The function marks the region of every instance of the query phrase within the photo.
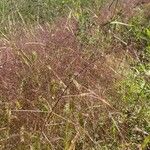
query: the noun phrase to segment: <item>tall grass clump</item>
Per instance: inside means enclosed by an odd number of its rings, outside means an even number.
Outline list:
[[[24,149],[28,150],[115,150],[124,150],[128,149],[135,150],[149,150],[150,140],[150,93],[150,38],[149,13],[148,15],[149,4],[145,1],[134,2],[129,0],[130,5],[123,1],[91,0],[44,0],[20,0],[12,1],[2,0],[0,3],[0,65],[0,149],[9,150],[20,150]]]

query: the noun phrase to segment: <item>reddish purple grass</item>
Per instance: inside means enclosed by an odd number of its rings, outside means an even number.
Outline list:
[[[114,1],[109,1],[111,2],[106,4],[108,5],[103,6],[103,7],[100,11],[99,15],[97,16],[97,20],[101,25],[102,23],[102,25],[107,23],[113,19],[117,15],[115,14],[119,14],[121,18],[124,22],[126,22],[131,18],[135,15],[134,14],[139,10],[136,10],[137,6],[141,6],[141,5],[150,3],[150,1],[148,0],[112,0]]]
[[[82,120],[86,120],[86,129],[91,136],[96,129],[100,140],[103,139],[109,134],[109,131],[103,129],[108,129],[108,126],[111,126],[109,117],[108,116],[108,110],[111,110],[107,103],[109,103],[108,95],[115,95],[115,89],[113,89],[114,83],[121,78],[117,70],[125,52],[122,46],[118,45],[111,45],[110,50],[103,51],[94,49],[93,45],[85,45],[82,47],[76,36],[78,29],[78,23],[74,20],[67,20],[63,18],[59,19],[54,24],[49,26],[48,24],[40,25],[31,28],[31,30],[27,30],[20,28],[11,34],[8,41],[3,39],[0,42],[0,94],[3,101],[9,103],[9,109],[14,110],[20,109],[23,110],[43,110],[50,111],[49,107],[53,107],[56,102],[61,95],[60,101],[54,110],[54,112],[65,118],[66,113],[64,111],[66,103],[70,102],[74,111],[71,110],[71,114],[69,114],[69,120],[73,122],[70,126],[76,131],[76,124],[83,124]],[[41,129],[47,115],[43,113],[23,112],[12,112],[13,116],[7,124],[10,136],[17,133],[17,136],[10,140],[6,141],[6,150],[13,146],[16,147],[17,143],[21,143],[20,134],[21,127],[25,127],[26,132],[41,132]],[[60,137],[64,136],[63,130],[64,126],[62,125],[58,126],[46,127],[43,131],[52,142],[52,144],[58,146],[61,141]],[[99,18],[102,23],[105,23],[112,18],[112,14],[109,15],[108,9],[104,8]],[[128,8],[131,10],[124,9],[128,6],[127,1],[123,6],[123,14],[129,13],[133,9],[135,5],[139,4],[136,0],[135,3]],[[46,123],[64,123],[63,119],[53,115],[52,121],[51,119]],[[104,120],[105,122],[103,127],[98,127],[99,114],[106,116]],[[89,55],[88,51],[91,51],[91,46],[93,53],[98,54],[89,59]],[[76,79],[72,80],[72,76],[84,70]],[[77,112],[82,116],[78,121]],[[63,94],[63,90],[67,87],[69,88]],[[100,106],[91,110],[90,108],[96,106]],[[80,96],[86,93],[91,93],[84,96]],[[103,15],[108,13],[107,18]],[[43,143],[46,141],[42,139]],[[37,56],[36,60],[33,59]],[[120,135],[117,136],[121,138]]]
[[[107,102],[106,96],[112,85],[119,76],[114,71],[117,67],[113,61],[113,55],[103,56],[99,52],[99,56],[95,56],[89,60],[89,54],[82,50],[78,41],[75,35],[77,31],[77,24],[73,21],[66,25],[66,19],[57,21],[52,29],[46,25],[38,26],[32,29],[33,35],[29,32],[19,31],[21,33],[15,33],[11,38],[11,42],[6,42],[6,44],[1,44],[1,54],[2,58],[1,60],[0,83],[0,90],[2,99],[10,104],[10,109],[15,110],[17,109],[17,103],[19,103],[19,109],[26,110],[34,110],[41,109],[42,103],[46,105],[48,104],[52,107],[60,95],[62,96],[60,101],[54,110],[57,114],[64,114],[64,107],[67,102],[73,100],[74,106],[76,110],[83,114],[83,118],[94,115],[92,122],[97,119],[99,110],[92,112],[95,114],[89,114],[87,107],[89,105],[104,105],[103,111],[109,109],[104,107]],[[19,134],[22,126],[24,126],[28,132],[35,131],[39,131],[44,121],[45,115],[36,113],[24,112],[12,112],[14,118],[11,118],[9,125],[10,131],[9,135]],[[57,129],[47,135],[49,137],[61,136],[61,131]],[[20,137],[18,136],[10,140],[9,147],[17,141],[20,142]],[[74,81],[70,82],[72,76],[77,73],[83,71]],[[70,97],[72,95],[79,95],[83,93],[92,93],[84,97],[80,96]],[[32,52],[36,53],[37,61],[32,61]],[[63,95],[61,94],[66,86],[69,87]],[[55,119],[56,122],[59,121],[59,119]],[[73,115],[70,119],[72,120]]]

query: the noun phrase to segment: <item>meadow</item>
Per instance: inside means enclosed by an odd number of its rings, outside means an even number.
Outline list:
[[[49,0],[1,0],[0,3],[0,150],[150,150],[150,4],[149,0]]]

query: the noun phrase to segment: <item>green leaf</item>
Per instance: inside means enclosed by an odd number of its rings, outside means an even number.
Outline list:
[[[150,37],[150,29],[146,29],[146,34],[148,37],[149,39]]]
[[[148,135],[144,140],[142,144],[142,150],[146,150],[146,149],[148,145],[149,143],[150,145],[150,135]]]

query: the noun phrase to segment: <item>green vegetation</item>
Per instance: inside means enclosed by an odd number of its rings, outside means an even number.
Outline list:
[[[117,0],[112,3],[108,0],[1,0],[0,3],[0,105],[0,149],[5,150],[109,150],[150,150],[150,24],[149,3],[135,2],[129,0],[131,5]]]

